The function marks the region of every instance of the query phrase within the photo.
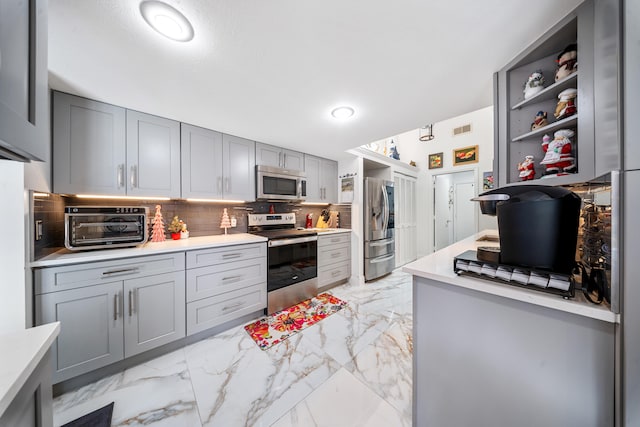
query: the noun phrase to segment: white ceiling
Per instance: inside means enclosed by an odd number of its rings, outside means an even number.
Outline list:
[[[256,140],[335,159],[344,150],[492,105],[492,75],[583,0],[483,0],[402,0],[398,1],[364,0],[166,0],[190,19],[196,33],[189,43],[171,42],[148,27],[138,12],[139,0],[49,0],[49,69],[52,88]],[[344,103],[356,108],[356,115],[345,123],[330,119],[329,110]]]

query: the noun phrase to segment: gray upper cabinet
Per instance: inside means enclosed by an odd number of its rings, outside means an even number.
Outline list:
[[[255,200],[255,142],[253,141],[231,135],[223,134],[222,138],[223,146],[223,177],[222,182],[224,198],[230,200],[234,200],[251,201]]]
[[[77,194],[126,195],[125,174],[126,160],[126,117],[124,108],[98,102],[58,92],[53,92],[53,188],[56,193]]]
[[[180,198],[180,122],[131,110],[127,110],[127,165],[128,175],[127,194],[134,196],[162,196],[174,198]]]
[[[278,147],[262,143],[256,142],[256,164],[302,171],[305,171],[304,154],[299,152]]]
[[[594,60],[594,1],[588,0],[565,17],[496,74],[494,99],[496,120],[495,139],[495,170],[498,186],[521,182],[517,165],[529,155],[534,156],[536,181],[524,181],[530,183],[536,182],[545,175],[545,166],[540,163],[546,155],[542,149],[543,135],[548,135],[552,140],[556,131],[566,129],[573,131],[572,152],[578,171],[561,176],[547,175],[541,183],[552,185],[560,185],[581,182],[591,179],[596,176],[596,146],[594,124],[598,111],[594,110],[595,101],[594,90],[594,72],[601,63]],[[555,82],[556,60],[560,52],[571,43],[577,43],[577,59],[580,67],[577,72]],[[554,118],[559,93],[569,88],[577,89],[577,114],[560,120]],[[542,70],[545,79],[544,90],[526,99],[523,95],[523,85],[535,70]],[[547,112],[548,125],[532,131],[531,126],[538,111]],[[606,132],[604,127],[599,129],[600,134]],[[595,89],[601,92],[606,89],[601,87]],[[611,166],[616,162],[608,162]]]
[[[338,199],[337,187],[338,173],[338,167],[337,162],[322,158],[305,154],[305,170],[307,177],[307,193],[306,202],[328,203],[337,203]]]
[[[223,150],[222,133],[187,124],[181,123],[181,152],[182,198],[204,198],[223,199]]]
[[[180,197],[180,126],[178,122],[59,92],[53,92],[53,192],[65,194],[85,194]]]
[[[49,149],[49,121],[47,47],[47,0],[1,0],[0,5],[0,28],[3,32],[0,41],[0,159],[5,158],[22,161],[35,160],[47,160]]]

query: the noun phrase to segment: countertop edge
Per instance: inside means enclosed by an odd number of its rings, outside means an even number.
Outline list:
[[[42,359],[60,332],[60,322],[51,323],[13,333],[0,336],[0,342],[7,340],[14,345],[20,342],[26,342],[33,339],[32,343],[25,344],[25,348],[19,348],[15,351],[24,351],[26,354],[18,359],[21,366],[14,371],[10,370],[10,366],[6,366],[3,359],[2,367],[0,365],[0,381],[9,383],[5,390],[4,384],[0,384],[0,416],[2,416],[20,390]]]
[[[417,260],[404,266],[401,270],[414,276],[484,293],[558,310],[611,323],[620,323],[619,315],[601,307],[577,300],[581,295],[576,292],[577,299],[566,300],[561,297],[523,288],[496,283],[478,278],[456,275],[453,271],[453,258],[467,250],[472,250],[479,246],[492,246],[487,241],[477,243],[477,239],[487,235],[497,235],[497,230],[485,230],[425,257]]]

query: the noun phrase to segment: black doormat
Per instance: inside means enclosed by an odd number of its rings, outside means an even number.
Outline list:
[[[111,402],[110,404],[94,411],[68,423],[60,427],[111,427],[112,411],[113,413],[114,402]]]

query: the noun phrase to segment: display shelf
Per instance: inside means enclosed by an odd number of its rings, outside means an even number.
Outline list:
[[[577,85],[577,80],[578,72],[571,74],[563,79],[552,84],[546,87],[541,91],[532,96],[531,97],[520,102],[511,107],[511,110],[517,110],[527,105],[537,102],[545,101],[546,100],[556,98],[559,93],[563,90],[571,87]]]
[[[578,120],[578,114],[576,114],[571,116],[555,122],[553,122],[543,127],[527,133],[518,136],[512,139],[512,142],[517,142],[537,136],[545,133],[549,133],[562,128],[569,127],[576,127]]]

